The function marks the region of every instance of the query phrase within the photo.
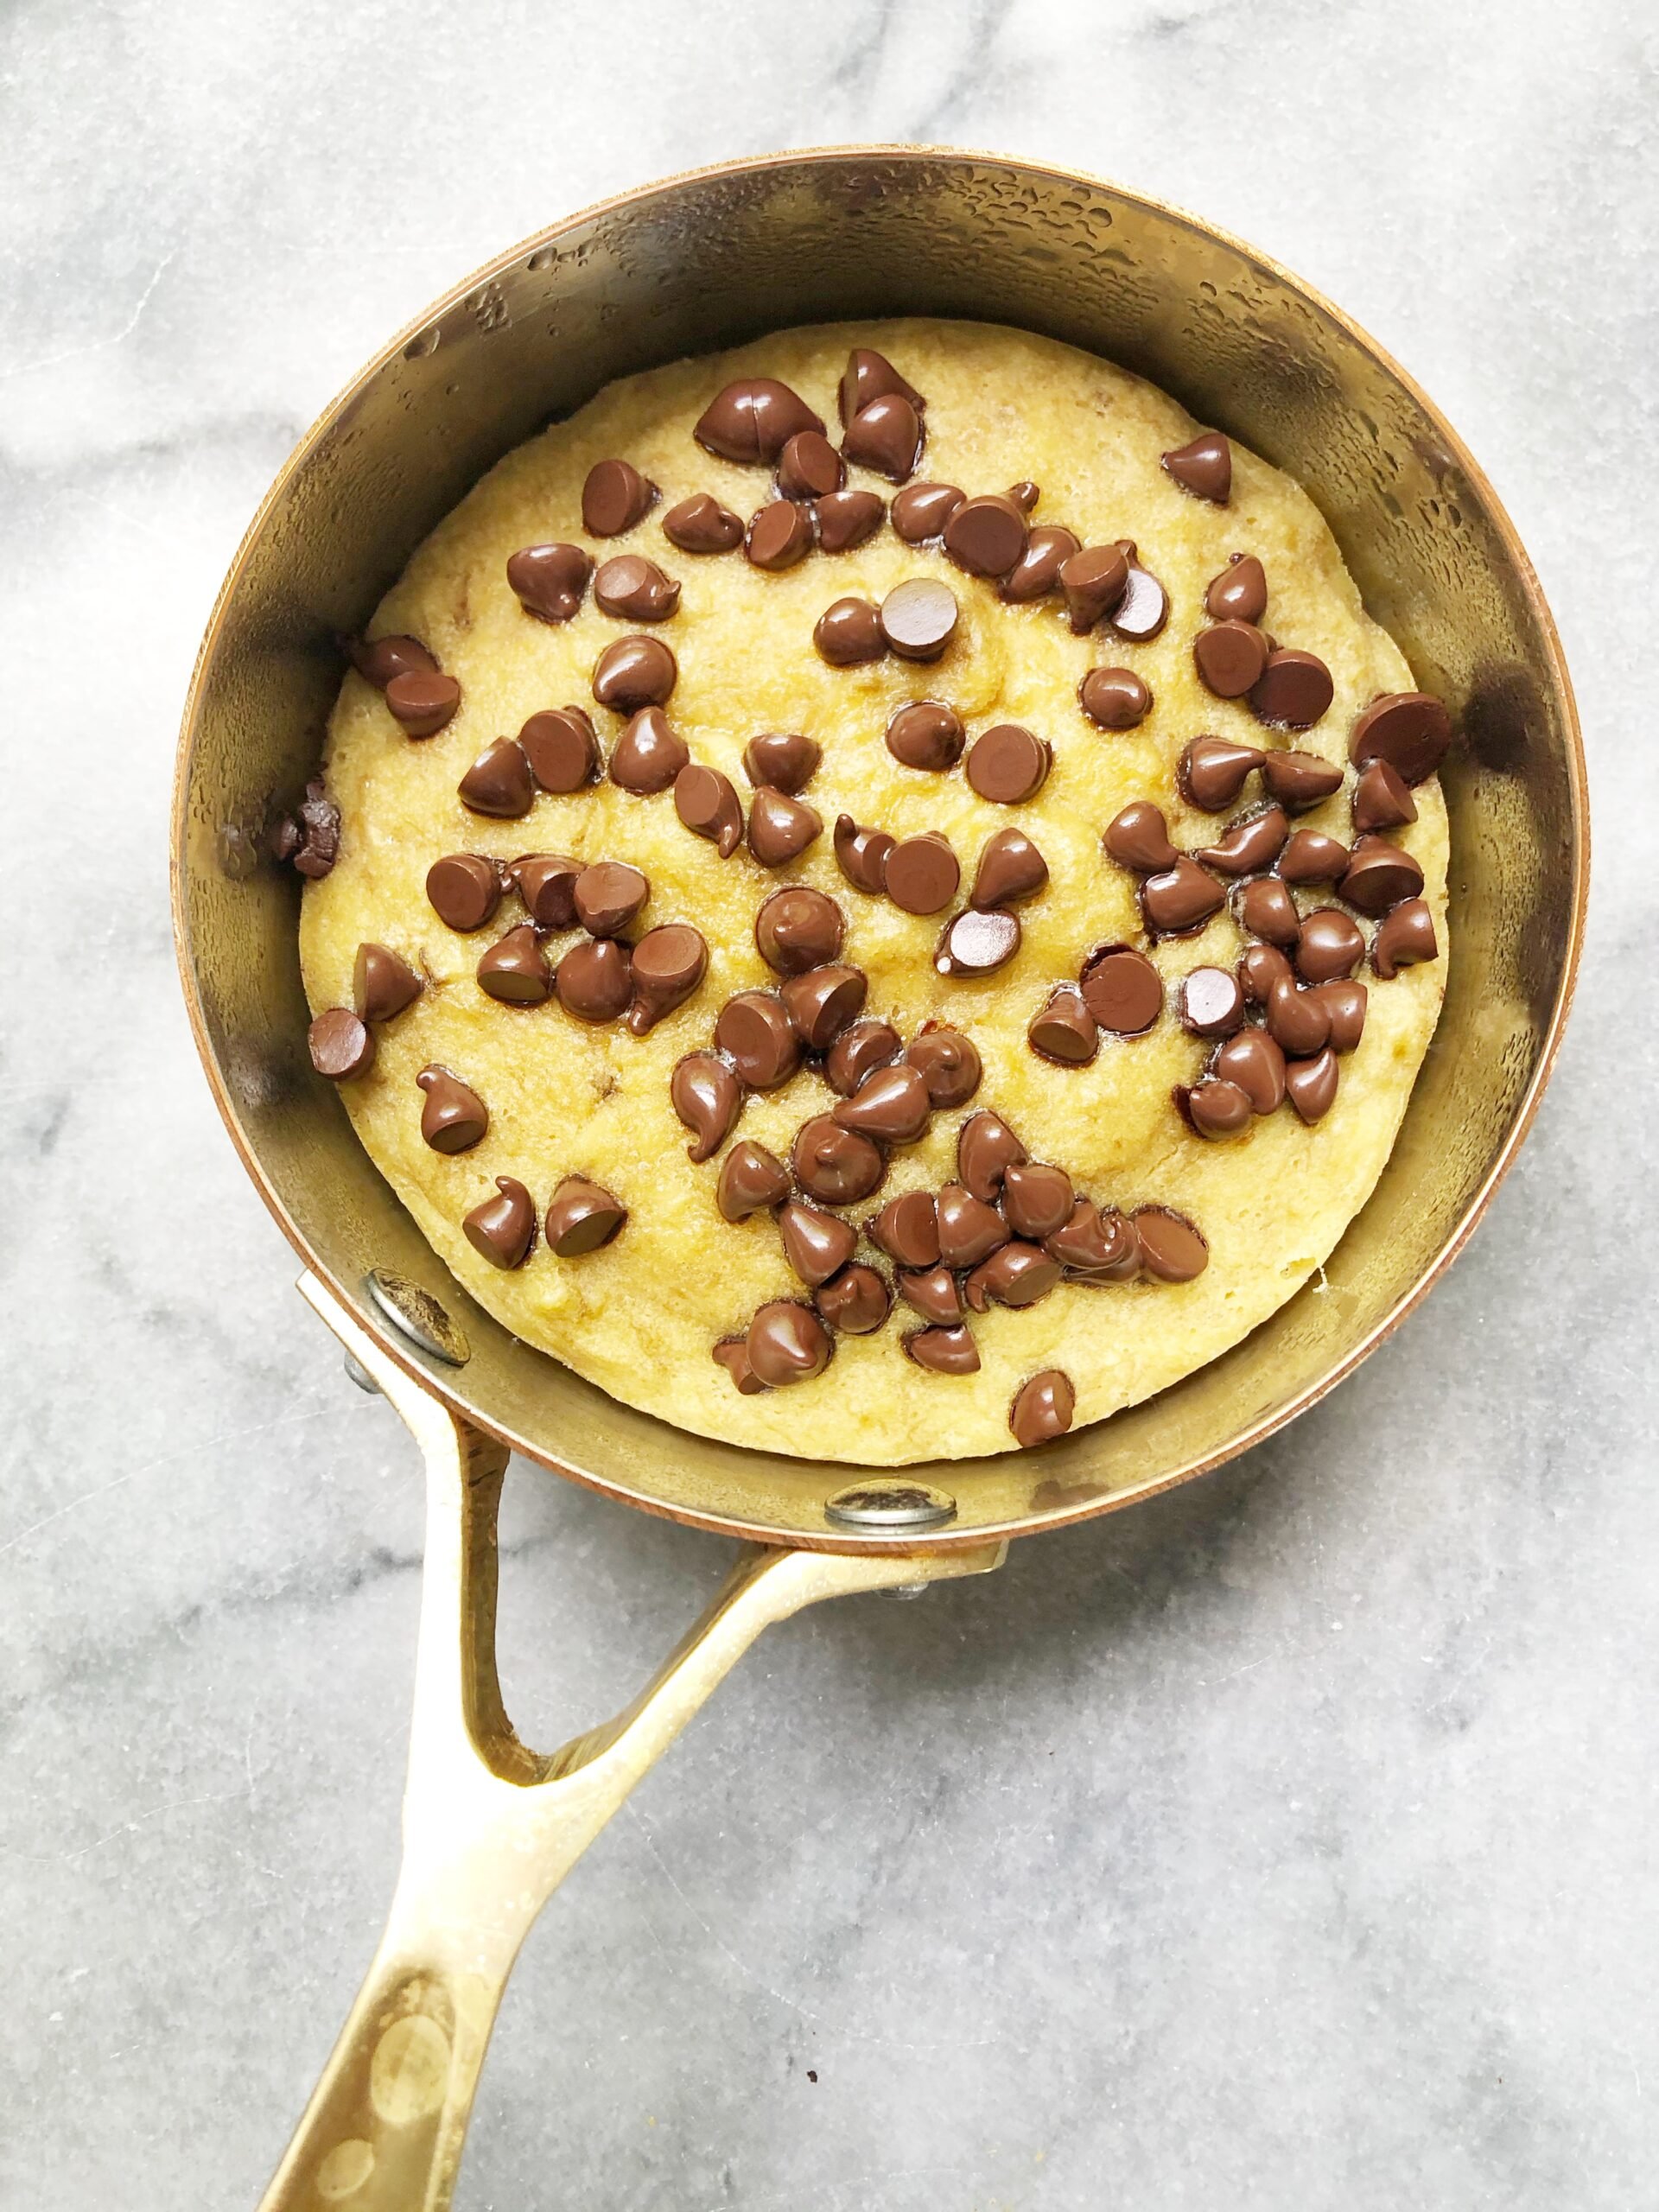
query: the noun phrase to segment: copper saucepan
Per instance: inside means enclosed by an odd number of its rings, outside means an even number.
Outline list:
[[[1570,687],[1550,616],[1526,555],[1480,470],[1427,398],[1361,330],[1287,272],[1188,214],[1077,174],[962,152],[876,147],[747,159],[641,188],[555,226],[470,276],[385,348],[324,413],[283,467],[239,549],[205,637],[183,721],[172,856],[178,950],[199,1049],[233,1142],[306,1267],[301,1288],[343,1342],[358,1377],[391,1397],[428,1462],[427,1549],[401,1875],[385,1937],[266,2205],[390,2212],[448,2203],[482,2055],[507,1972],[540,1904],[632,1787],[764,1626],[823,1598],[993,1568],[1007,1540],[1113,1509],[1202,1472],[1271,1433],[1345,1376],[1427,1291],[1461,1247],[1530,1123],[1563,1027],[1580,947],[1588,861],[1584,766]],[[359,627],[429,530],[505,452],[618,376],[796,323],[915,314],[1006,321],[1084,347],[1145,375],[1303,482],[1330,522],[1371,612],[1402,644],[1420,683],[1451,703],[1462,734],[1442,773],[1452,819],[1452,957],[1443,1017],[1382,1180],[1327,1266],[1322,1295],[1306,1289],[1239,1346],[1155,1399],[1037,1452],[907,1468],[894,1477],[741,1450],[660,1425],[518,1343],[453,1281],[368,1160],[332,1088],[311,1072],[296,947],[297,882],[265,857],[268,823],[312,774],[340,669],[334,636]],[[494,1670],[495,1506],[510,1447],[632,1505],[744,1539],[753,1547],[714,1606],[633,1707],[547,1758],[518,1742]]]

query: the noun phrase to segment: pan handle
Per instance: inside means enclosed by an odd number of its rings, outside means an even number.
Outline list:
[[[987,1572],[1001,1563],[1001,1545],[902,1559],[752,1548],[741,1557],[718,1596],[638,1699],[615,1717],[542,1758],[519,1742],[505,1712],[496,1669],[497,1509],[508,1452],[452,1413],[392,1361],[314,1276],[299,1288],[395,1407],[423,1451],[428,1475],[425,1555],[399,1878],[385,1935],[319,2084],[264,2197],[261,2212],[442,2212],[450,2202],[483,2057],[508,1974],[540,1907],[630,1792],[764,1629],[823,1599]]]

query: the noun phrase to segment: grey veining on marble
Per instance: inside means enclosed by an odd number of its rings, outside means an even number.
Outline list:
[[[1566,634],[1601,802],[1589,960],[1562,1064],[1524,1159],[1448,1283],[1351,1383],[1249,1463],[911,1605],[850,1601],[772,1633],[582,1865],[533,1937],[504,2010],[460,2193],[462,2206],[815,2212],[1234,2212],[1234,2208],[1601,2212],[1654,2202],[1659,2148],[1654,1655],[1659,1525],[1651,1262],[1659,1227],[1653,1000],[1659,753],[1653,726],[1659,48],[1617,1],[1344,9],[1312,0],[598,9],[15,0],[0,25],[0,618],[6,850],[0,1053],[4,1471],[0,1484],[0,2204],[148,2212],[254,2202],[371,1952],[392,1873],[420,1539],[413,1456],[387,1410],[353,1392],[212,1112],[175,988],[165,897],[166,795],[178,705],[213,590],[257,497],[300,429],[387,333],[472,264],[545,219],[627,182],[740,150],[865,137],[944,139],[1072,161],[1199,208],[1338,298],[1423,380],[1484,461],[1535,556]],[[510,1488],[504,1647],[512,1700],[530,1739],[551,1742],[630,1694],[720,1577],[726,1548],[518,1469]]]

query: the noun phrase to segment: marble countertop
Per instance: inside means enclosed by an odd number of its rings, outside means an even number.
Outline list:
[[[0,410],[9,909],[1,1052],[5,1473],[0,1500],[1,2199],[137,2212],[255,2202],[366,1964],[391,1885],[419,1569],[414,1453],[385,1407],[353,1392],[208,1103],[175,984],[165,889],[167,787],[179,703],[211,597],[256,499],[306,422],[388,331],[502,243],[614,187],[738,150],[866,137],[957,141],[1072,161],[1204,210],[1338,297],[1424,381],[1486,463],[1536,560],[1564,630],[1601,798],[1590,945],[1573,1027],[1535,1135],[1470,1251],[1427,1306],[1342,1390],[1245,1463],[911,1606],[851,1600],[772,1634],[586,1859],[531,1940],[487,2069],[459,2203],[899,2212],[1320,2207],[1577,2212],[1650,2202],[1659,2139],[1659,1946],[1653,1910],[1656,1407],[1647,1236],[1659,1234],[1655,1038],[1630,994],[1651,986],[1659,759],[1652,722],[1658,48],[1623,5],[1471,4],[1269,8],[1191,0],[818,10],[741,3],[623,12],[123,0],[93,10],[18,0],[0,28]],[[504,1656],[510,1699],[529,1738],[550,1743],[627,1696],[720,1578],[727,1548],[519,1469],[510,1484]]]

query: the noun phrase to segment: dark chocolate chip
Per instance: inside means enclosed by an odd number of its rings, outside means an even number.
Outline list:
[[[438,661],[421,641],[406,634],[396,634],[369,640],[353,638],[341,640],[344,648],[359,674],[381,691],[397,677],[411,673],[431,674],[438,672]]]
[[[791,1166],[798,1185],[824,1204],[839,1206],[853,1205],[869,1196],[880,1182],[886,1166],[879,1147],[865,1134],[840,1128],[828,1114],[810,1118],[798,1131],[791,1151]]]
[[[1330,1039],[1331,1010],[1316,993],[1300,989],[1293,977],[1276,980],[1269,989],[1266,1011],[1267,1033],[1287,1058],[1304,1058],[1318,1053]]]
[[[751,518],[745,543],[746,556],[753,567],[770,572],[782,571],[798,563],[813,547],[813,527],[810,509],[794,501],[780,499],[759,510]]]
[[[427,739],[446,727],[459,709],[461,688],[454,677],[446,674],[411,671],[393,677],[385,688],[386,704],[410,739]]]
[[[677,1064],[671,1078],[671,1101],[679,1120],[694,1135],[687,1154],[693,1162],[700,1164],[713,1156],[729,1133],[742,1105],[743,1093],[736,1075],[726,1061],[708,1052],[688,1055]]]
[[[1232,469],[1230,445],[1224,434],[1206,430],[1179,448],[1164,453],[1161,457],[1162,467],[1177,484],[1192,494],[1215,504],[1225,504],[1230,499]]]
[[[931,1192],[913,1190],[887,1201],[869,1225],[869,1234],[875,1243],[902,1268],[912,1271],[924,1270],[937,1267],[941,1256],[940,1233],[936,1203]]]
[[[968,752],[965,772],[969,784],[979,796],[995,804],[1014,804],[1030,798],[1042,787],[1052,763],[1049,747],[1022,725],[1003,722],[982,732]]]
[[[632,554],[611,558],[600,567],[594,579],[594,601],[606,614],[631,621],[656,622],[670,619],[678,608],[682,587],[657,564],[642,556]]]
[[[594,564],[585,549],[569,543],[556,542],[526,546],[510,556],[505,566],[508,583],[525,612],[551,625],[569,620],[579,610]]]
[[[867,542],[879,530],[887,511],[880,496],[867,490],[852,489],[834,492],[815,501],[814,509],[819,549],[832,556],[849,550]]]
[[[1351,856],[1348,849],[1336,839],[1315,830],[1302,829],[1292,834],[1279,856],[1275,869],[1282,881],[1294,886],[1336,882],[1347,868]]]
[[[1238,876],[1262,872],[1271,867],[1285,845],[1289,834],[1289,823],[1282,808],[1274,804],[1233,824],[1216,844],[1200,849],[1194,857],[1209,867],[1227,875]]]
[[[632,635],[616,640],[600,655],[592,677],[593,693],[599,703],[628,715],[650,706],[664,704],[671,694],[677,677],[677,663],[671,649],[658,639],[642,635]]]
[[[1084,1065],[1094,1060],[1099,1047],[1098,1027],[1079,992],[1070,986],[1058,987],[1028,1026],[1027,1035],[1031,1046],[1044,1058],[1063,1065]]]
[[[799,1064],[802,1046],[780,1000],[769,992],[752,991],[736,995],[727,1001],[717,1018],[715,1034],[716,1046],[728,1056],[740,1077],[752,1090],[770,1090],[788,1081]]]
[[[582,927],[597,938],[619,937],[640,912],[650,894],[649,880],[641,871],[626,862],[599,861],[584,868],[575,880],[572,895],[576,915]]]
[[[966,499],[951,512],[944,527],[944,550],[956,564],[971,574],[1000,580],[1013,569],[1025,548],[1027,532],[1025,515],[1016,504],[1003,495],[990,494]]]
[[[1263,781],[1271,797],[1293,812],[1302,812],[1323,801],[1341,787],[1344,777],[1341,768],[1315,754],[1300,751],[1268,752],[1262,760]]]
[[[844,917],[837,903],[822,892],[805,886],[790,886],[772,893],[761,905],[755,921],[755,941],[764,960],[779,976],[794,975],[833,963],[839,955],[845,931]]]
[[[312,1020],[308,1030],[308,1046],[312,1064],[318,1074],[338,1083],[364,1075],[372,1067],[377,1054],[374,1036],[364,1020],[351,1008],[340,1007],[326,1010]]]
[[[742,1395],[761,1395],[766,1387],[754,1373],[749,1361],[746,1338],[734,1338],[721,1340],[712,1347],[712,1357],[727,1370],[734,1386]]]
[[[632,715],[612,752],[608,771],[611,780],[620,788],[638,796],[653,795],[671,788],[690,761],[689,748],[671,726],[660,706],[647,706]]]
[[[809,1288],[817,1288],[841,1271],[852,1259],[858,1241],[856,1230],[838,1217],[792,1198],[783,1205],[777,1218],[785,1255],[793,1271]]]
[[[1253,1110],[1248,1096],[1241,1087],[1226,1079],[1212,1075],[1205,1077],[1185,1094],[1183,1102],[1187,1120],[1198,1134],[1211,1141],[1238,1135],[1249,1126]]]
[[[1160,874],[1173,867],[1180,856],[1168,837],[1166,822],[1161,810],[1148,801],[1138,801],[1123,809],[1109,824],[1103,841],[1108,855],[1120,865],[1141,874]]]
[[[1183,1025],[1198,1035],[1215,1039],[1230,1037],[1243,1024],[1245,1010],[1243,992],[1232,971],[1218,967],[1201,967],[1189,972],[1180,983],[1179,1012]]]
[[[958,913],[945,925],[934,951],[934,966],[939,975],[957,978],[979,978],[995,971],[1013,958],[1021,943],[1021,926],[1016,915],[999,908],[981,912],[971,908]]]
[[[1233,620],[1258,625],[1268,607],[1268,586],[1262,563],[1255,556],[1231,554],[1228,567],[1212,579],[1206,589],[1205,607],[1211,619],[1218,622]]]
[[[1330,1046],[1340,1056],[1355,1051],[1363,1035],[1368,1004],[1367,987],[1357,981],[1339,980],[1315,987],[1313,995],[1325,1007],[1330,1020]]]
[[[583,527],[592,537],[609,537],[624,534],[640,520],[658,499],[658,488],[629,462],[620,459],[607,459],[594,464],[585,479],[582,498]]]
[[[1311,1125],[1324,1118],[1335,1101],[1339,1082],[1338,1061],[1334,1052],[1327,1047],[1313,1058],[1289,1062],[1286,1072],[1286,1090],[1291,1103],[1303,1122]]]
[[[1040,1162],[1012,1163],[1004,1173],[1002,1206],[1007,1224],[1017,1237],[1039,1242],[1059,1230],[1072,1215],[1076,1197],[1071,1177],[1059,1166]]]
[[[1301,919],[1288,889],[1276,879],[1262,878],[1248,882],[1238,895],[1237,918],[1245,931],[1285,950],[1297,944]]]
[[[431,1149],[451,1155],[468,1150],[480,1141],[489,1126],[488,1112],[479,1095],[447,1068],[431,1063],[419,1071],[415,1081],[425,1095],[421,1123],[423,1139]]]
[[[838,492],[845,480],[845,469],[841,457],[823,433],[807,430],[798,433],[787,441],[779,454],[776,480],[779,492],[785,499],[796,501],[818,500]]]
[[[1216,1055],[1213,1071],[1217,1077],[1238,1088],[1249,1100],[1252,1112],[1259,1116],[1270,1114],[1282,1103],[1285,1095],[1285,1056],[1280,1045],[1267,1030],[1251,1026],[1225,1042]]]
[[[645,1035],[661,1019],[692,996],[707,970],[707,945],[700,931],[687,925],[670,924],[648,931],[631,950],[631,966],[633,996],[626,1017],[628,1030],[636,1036]]]
[[[948,1326],[962,1321],[963,1310],[955,1276],[946,1267],[937,1265],[899,1273],[896,1286],[907,1304],[926,1322]]]
[[[876,1070],[866,1077],[852,1097],[842,1100],[832,1110],[832,1117],[839,1127],[867,1135],[886,1144],[913,1142],[927,1128],[932,1107],[925,1079],[918,1070],[906,1062]]]
[[[353,1004],[359,1018],[369,1022],[387,1020],[401,1012],[419,995],[423,988],[421,979],[400,956],[378,943],[366,942],[359,944],[353,969]]]
[[[513,1178],[503,1176],[495,1178],[497,1196],[482,1201],[464,1215],[461,1226],[468,1243],[481,1257],[498,1268],[509,1271],[521,1265],[530,1252],[537,1234],[537,1209],[525,1185]]]
[[[1100,1027],[1119,1036],[1141,1034],[1155,1023],[1164,1007],[1164,982],[1157,968],[1142,952],[1122,944],[1098,946],[1084,962],[1079,980],[1085,1006]]]
[[[982,1075],[982,1059],[972,1040],[957,1030],[931,1025],[913,1039],[905,1052],[906,1061],[920,1071],[935,1109],[955,1107],[966,1103],[978,1088]]]
[[[1128,561],[1116,543],[1085,547],[1067,558],[1059,570],[1059,582],[1065,597],[1070,626],[1074,634],[1084,634],[1119,604],[1128,583]]]
[[[775,462],[790,438],[805,430],[823,434],[824,423],[789,386],[770,378],[733,380],[715,397],[695,426],[693,436],[706,449],[735,462]]]
[[[944,1264],[953,1268],[971,1268],[1008,1240],[1010,1230],[995,1206],[976,1197],[958,1181],[944,1185],[936,1202],[939,1255]]]
[[[513,928],[485,951],[477,966],[476,978],[480,989],[500,1003],[520,1006],[540,1006],[551,994],[552,985],[535,927],[527,922]]]
[[[1402,968],[1437,959],[1438,947],[1432,916],[1426,900],[1416,897],[1394,908],[1382,921],[1372,942],[1371,963],[1375,973],[1383,980],[1391,979]]]
[[[707,493],[697,493],[677,504],[664,516],[662,526],[665,536],[681,550],[697,555],[716,554],[733,550],[742,543],[745,533],[741,518]]]
[[[1353,824],[1357,832],[1373,833],[1408,824],[1417,818],[1417,810],[1409,789],[1396,770],[1385,760],[1375,759],[1362,768],[1357,779],[1351,802]]]
[[[914,662],[931,662],[938,658],[948,646],[957,626],[959,609],[956,596],[947,585],[937,578],[918,577],[904,580],[887,594],[880,607],[881,631],[889,648],[901,658]]]
[[[1213,695],[1226,699],[1238,698],[1251,691],[1268,664],[1268,642],[1259,629],[1248,623],[1230,620],[1198,631],[1193,642],[1193,659],[1199,678]]]
[[[1081,550],[1079,541],[1072,531],[1060,525],[1043,525],[1030,530],[1023,552],[1002,580],[999,592],[1005,601],[1014,604],[1028,604],[1060,588],[1061,567]]]
[[[515,740],[502,738],[493,741],[467,771],[457,788],[461,802],[474,813],[497,818],[519,818],[529,811],[536,795],[536,783],[524,751]]]
[[[898,1057],[902,1044],[898,1033],[888,1023],[874,1018],[858,1020],[837,1038],[830,1050],[823,1073],[831,1089],[842,1096],[853,1096],[868,1074]]]
[[[607,1189],[584,1176],[574,1174],[564,1177],[556,1188],[545,1217],[544,1231],[547,1246],[556,1257],[565,1258],[586,1255],[613,1240],[627,1219],[627,1209]]]
[[[982,1314],[992,1303],[1019,1310],[1034,1304],[1057,1287],[1062,1276],[1062,1265],[1037,1245],[1016,1240],[1004,1245],[968,1274],[963,1291],[970,1311]]]
[[[1334,685],[1328,667],[1318,656],[1303,651],[1276,649],[1269,654],[1266,666],[1249,692],[1249,705],[1259,720],[1277,726],[1303,729],[1318,723],[1332,702]]]
[[[843,964],[829,964],[783,980],[779,993],[790,1019],[804,1044],[812,1052],[826,1052],[859,1014],[867,997],[868,981],[861,969]]]
[[[1131,1223],[1116,1211],[1097,1209],[1090,1200],[1078,1198],[1067,1221],[1044,1240],[1044,1249],[1064,1268],[1068,1276],[1090,1283],[1133,1281],[1141,1270],[1139,1243]]]
[[[920,415],[911,401],[897,392],[881,396],[864,405],[846,426],[842,448],[849,461],[902,483],[912,475],[919,461],[924,442]]]
[[[939,912],[955,898],[960,881],[960,866],[946,838],[929,831],[895,843],[887,856],[885,882],[887,895],[904,911],[923,917]]]
[[[821,747],[813,741],[799,733],[762,733],[750,739],[742,755],[745,772],[752,786],[769,786],[789,796],[798,794],[815,774],[822,758]]]
[[[1201,736],[1188,742],[1178,766],[1178,785],[1191,804],[1207,812],[1222,812],[1236,799],[1249,773],[1265,764],[1262,749],[1213,736]],[[1275,790],[1274,797],[1282,798],[1282,794]]]
[[[918,412],[925,408],[923,397],[886,356],[871,348],[853,348],[838,386],[837,403],[840,419],[844,428],[873,402],[893,395],[906,398]]]
[[[895,709],[885,730],[887,749],[902,765],[922,771],[940,772],[953,766],[963,751],[966,735],[960,718],[948,703],[927,698],[906,703]]]
[[[1192,1222],[1170,1208],[1147,1206],[1137,1209],[1132,1218],[1144,1270],[1159,1281],[1173,1283],[1189,1281],[1203,1273],[1208,1263],[1209,1251],[1206,1242]]]
[[[1299,974],[1309,983],[1319,984],[1349,976],[1364,955],[1364,940],[1356,923],[1335,908],[1322,908],[1310,913],[1303,919],[1294,957]]]
[[[1224,904],[1223,887],[1195,860],[1182,855],[1172,868],[1146,878],[1141,887],[1141,905],[1148,928],[1160,935],[1179,935],[1195,931]]]
[[[590,783],[599,772],[601,761],[598,741],[590,718],[581,707],[570,706],[533,713],[522,726],[518,741],[537,785],[549,794],[569,794]]]
[[[810,804],[764,785],[756,790],[751,806],[748,830],[749,849],[755,860],[766,868],[776,868],[800,855],[823,831],[822,818]]]
[[[744,830],[743,810],[734,785],[721,772],[700,764],[689,763],[678,772],[674,785],[675,809],[681,821],[689,830],[715,844],[721,858],[730,857],[742,840]]]
[[[823,1321],[840,1333],[860,1335],[872,1333],[884,1324],[891,1307],[891,1297],[885,1281],[875,1268],[855,1262],[815,1290],[812,1302]]]
[[[835,601],[826,609],[814,627],[813,642],[819,654],[830,666],[845,667],[869,662],[881,658],[887,649],[879,609],[872,601],[849,595]]]
[[[1117,732],[1136,728],[1151,710],[1154,696],[1145,680],[1135,671],[1119,667],[1095,667],[1087,671],[1079,684],[1078,699],[1084,714],[1100,728]]]
[[[1170,610],[1168,595],[1160,580],[1136,561],[1132,541],[1119,541],[1128,557],[1128,578],[1122,595],[1106,618],[1109,627],[1119,636],[1131,642],[1147,642],[1159,635],[1166,625]]]
[[[887,863],[896,842],[890,834],[880,829],[860,827],[849,814],[838,816],[833,836],[837,862],[844,877],[856,888],[874,895],[885,890]]]
[[[818,1316],[809,1307],[791,1300],[778,1300],[761,1306],[753,1319],[744,1344],[753,1374],[768,1388],[779,1388],[812,1379],[827,1367],[833,1352],[833,1344]]]
[[[1437,770],[1451,741],[1450,720],[1443,702],[1422,692],[1410,692],[1385,696],[1372,702],[1357,717],[1350,740],[1349,758],[1362,767],[1375,760],[1384,761],[1407,785],[1421,783]]]
[[[924,483],[909,485],[894,497],[889,512],[895,533],[907,544],[917,544],[941,537],[951,516],[964,505],[965,494],[957,487],[944,484]]]
[[[502,871],[493,858],[474,854],[455,854],[440,858],[429,870],[425,885],[427,899],[441,919],[453,930],[467,933],[482,927],[493,918],[503,893]]]
[[[1026,1147],[1000,1116],[987,1109],[979,1109],[963,1123],[958,1135],[957,1164],[959,1180],[971,1196],[988,1205],[998,1197],[1007,1166],[1026,1162],[1028,1156]]]
[[[1069,1377],[1060,1370],[1050,1368],[1033,1376],[1016,1393],[1010,1409],[1009,1427],[1021,1448],[1033,1448],[1065,1434],[1071,1427],[1075,1408],[1075,1391]]]
[[[1339,897],[1364,914],[1379,917],[1403,900],[1421,895],[1425,880],[1421,868],[1411,855],[1387,839],[1370,834],[1359,837],[1338,887]]]
[[[1022,831],[1010,827],[994,832],[982,849],[969,902],[979,911],[1012,906],[1040,892],[1048,881],[1048,868],[1037,845]]]
[[[575,1017],[597,1025],[619,1019],[627,1008],[633,992],[629,950],[612,938],[575,943],[560,959],[555,975],[555,988],[562,1007]]]
[[[958,1376],[977,1372],[982,1363],[972,1336],[966,1325],[930,1326],[907,1334],[901,1339],[906,1354],[924,1369],[944,1375]]]
[[[1236,963],[1236,974],[1247,1001],[1265,1007],[1273,984],[1282,977],[1290,978],[1294,973],[1284,951],[1272,944],[1262,943],[1247,945]]]

